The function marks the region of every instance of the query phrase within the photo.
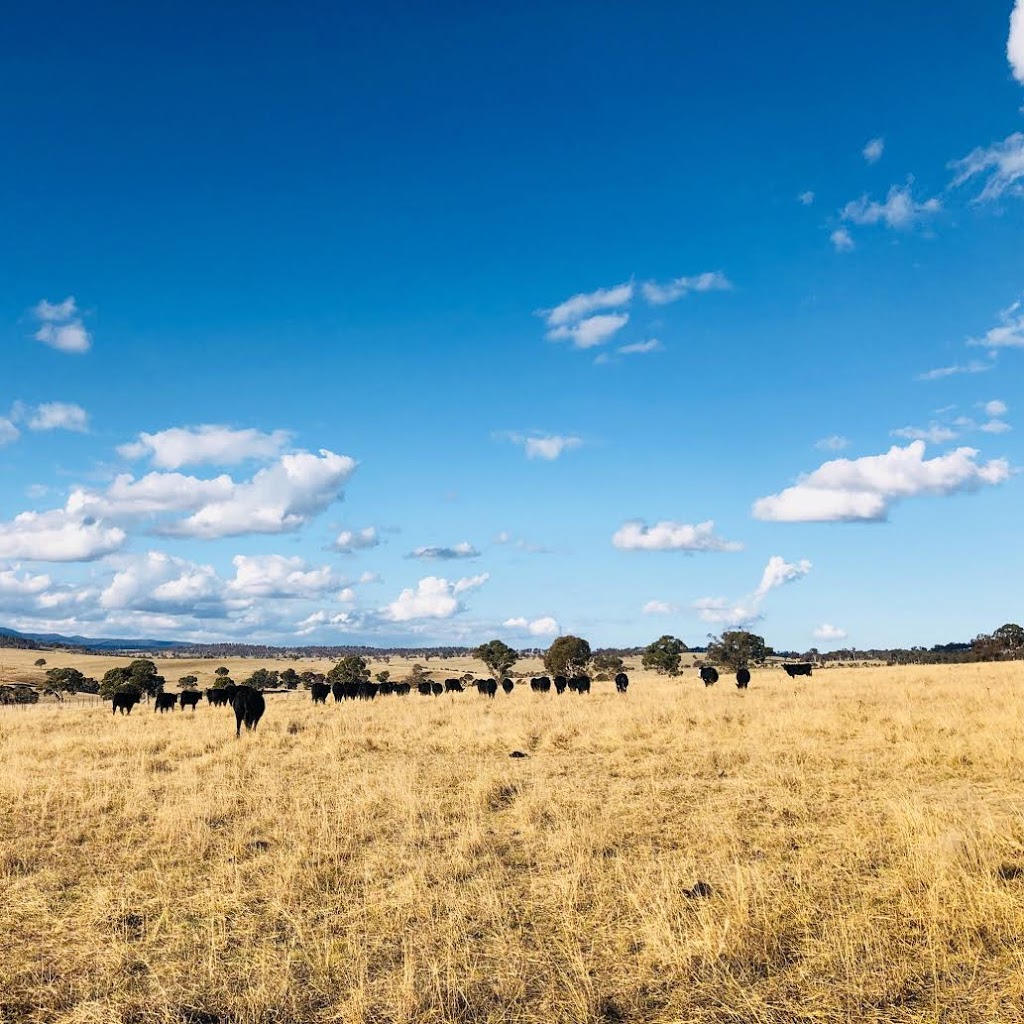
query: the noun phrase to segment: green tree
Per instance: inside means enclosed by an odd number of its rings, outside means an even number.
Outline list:
[[[290,690],[296,689],[299,685],[300,679],[294,668],[289,667],[282,671],[280,675],[280,682]]]
[[[1009,658],[1016,658],[1024,654],[1024,628],[1015,623],[1007,623],[995,630],[992,635],[993,640],[999,645]]]
[[[502,678],[506,676],[518,659],[518,653],[499,639],[495,639],[478,647],[472,653],[474,657],[481,661],[496,678]]]
[[[341,659],[327,674],[327,681],[332,684],[336,682],[345,683],[358,683],[368,681],[370,677],[370,672],[365,659],[357,655],[350,655]]]
[[[705,660],[723,667],[731,671],[762,665],[773,652],[765,643],[763,637],[742,630],[724,631],[720,637],[709,637]]]
[[[582,675],[591,659],[591,649],[589,643],[584,639],[571,635],[557,637],[544,656],[543,663],[548,673],[553,676],[561,675],[568,677]]]
[[[624,663],[622,658],[608,653],[600,653],[593,656],[592,661],[592,666],[598,672],[610,676],[612,676],[622,671]]]
[[[660,674],[666,674],[670,676],[676,676],[679,672],[682,654],[688,651],[687,646],[680,640],[670,635],[664,635],[645,648],[642,657],[642,666],[646,669],[653,669]]]
[[[269,670],[265,668],[258,668],[244,681],[243,685],[249,686],[255,689],[260,690],[276,687],[279,680],[279,673],[275,670]],[[222,685],[229,685],[225,683]]]
[[[224,677],[230,674],[228,667],[218,667],[215,671],[215,675]]]
[[[45,673],[47,681],[43,688],[44,692],[51,693],[59,699],[63,699],[63,693],[85,692],[87,681],[83,673],[76,669],[68,667],[69,668],[52,668]]]
[[[194,675],[186,675],[179,678],[178,685],[180,689],[195,689],[199,679]]]
[[[119,666],[106,671],[100,683],[99,694],[103,697],[109,699],[114,693],[125,692],[134,692],[141,695],[142,691],[134,681],[132,674],[127,667]]]
[[[140,693],[152,696],[162,691],[165,681],[164,677],[158,674],[155,663],[148,659],[137,659],[130,663],[127,669],[131,682]]]
[[[387,683],[390,679],[390,672],[387,670],[383,670],[376,673],[376,680],[381,683]]]
[[[47,662],[45,658],[38,658],[34,663],[36,667],[40,667],[45,666]]]

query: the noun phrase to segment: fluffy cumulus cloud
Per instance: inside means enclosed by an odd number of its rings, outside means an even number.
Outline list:
[[[767,562],[758,585],[752,593],[736,601],[721,597],[703,597],[694,602],[692,606],[702,621],[725,628],[733,628],[750,626],[764,617],[763,604],[771,592],[788,583],[802,579],[812,570],[812,563],[805,559],[788,563],[782,556],[774,555]]]
[[[714,520],[709,520],[694,525],[667,521],[660,521],[649,527],[641,520],[632,520],[624,523],[613,535],[612,544],[620,550],[672,551],[696,552],[701,551],[737,551],[743,548],[743,543],[725,540],[714,533]]]
[[[93,561],[122,548],[127,539],[127,534],[120,527],[108,525],[90,518],[70,514],[64,510],[52,510],[45,512],[23,512],[8,522],[0,522],[0,559],[58,562]]]
[[[981,189],[973,200],[974,204],[997,200],[1005,196],[1024,196],[1024,133],[1016,132],[999,142],[986,147],[978,147],[965,157],[950,164],[950,168],[954,173],[952,187],[959,187],[969,183],[981,183]]]
[[[469,559],[479,557],[480,551],[467,541],[463,541],[451,546],[419,546],[410,553],[410,557],[425,560],[450,560]]]
[[[926,216],[938,212],[941,208],[941,203],[936,197],[920,202],[914,199],[909,182],[906,186],[892,186],[889,191],[885,200],[881,202],[869,199],[866,195],[845,205],[840,215],[845,220],[858,225],[872,225],[883,224],[890,228],[905,230],[911,227]]]
[[[830,623],[825,623],[814,629],[813,634],[814,639],[828,643],[838,642],[846,639],[848,634],[845,630]]]
[[[202,425],[195,427],[173,428],[155,433],[141,433],[137,441],[119,447],[118,452],[124,457],[132,460],[148,457],[152,465],[160,469],[175,470],[187,465],[211,464],[216,465],[233,465],[250,459],[267,460],[277,457],[291,436],[286,431],[278,430],[268,433],[253,429],[236,429],[215,425]]]
[[[1024,0],[1016,0],[1010,19],[1010,26],[1007,44],[1007,57],[1014,76],[1018,82],[1024,84]]]
[[[31,311],[39,325],[34,337],[39,341],[59,351],[75,354],[86,353],[91,347],[91,336],[84,326],[74,297],[69,297],[58,303],[52,303],[45,299],[41,300]]]
[[[34,431],[66,430],[76,432],[86,432],[88,428],[88,415],[84,409],[73,403],[51,402],[42,404],[34,408],[24,410],[27,426]]]
[[[212,567],[198,565],[162,552],[151,551],[143,555],[127,559],[100,594],[99,603],[104,610],[127,610],[210,618],[224,618],[223,585]]]
[[[830,240],[834,248],[838,252],[851,252],[855,247],[855,243],[848,229],[844,227],[839,227],[830,233]]]
[[[884,150],[884,139],[880,138],[873,138],[863,147],[862,154],[865,160],[870,164],[874,164],[882,157]]]
[[[476,576],[464,578],[451,582],[444,578],[432,576],[421,579],[415,587],[403,589],[397,598],[379,611],[380,617],[386,621],[399,623],[425,619],[448,619],[464,609],[460,596],[486,584],[490,574],[484,573]]]
[[[733,286],[724,273],[717,271],[702,273],[691,277],[683,276],[661,284],[654,282],[645,282],[641,288],[645,299],[649,304],[657,306],[674,302],[692,292],[702,292],[730,290]]]
[[[310,567],[302,558],[295,556],[272,555],[255,556],[237,555],[233,558],[235,576],[228,586],[231,591],[243,597],[284,599],[301,598],[310,599],[317,598],[331,591],[339,591],[341,583],[328,566]]]
[[[980,337],[968,339],[968,344],[977,347],[984,347],[993,351],[1004,348],[1024,348],[1024,303],[1017,301],[999,313],[997,325]],[[988,368],[992,364],[983,364]]]
[[[337,536],[332,546],[335,551],[346,554],[351,554],[357,551],[371,549],[379,545],[380,541],[378,532],[375,527],[371,526],[360,529],[347,529],[340,532]]]
[[[757,500],[753,506],[753,515],[760,520],[798,522],[879,521],[886,519],[891,506],[897,501],[924,495],[942,496],[971,491],[1004,482],[1010,475],[1010,467],[1006,459],[994,459],[986,463],[979,462],[977,449],[963,447],[931,459],[926,459],[924,441],[914,441],[905,447],[893,446],[887,453],[852,460],[838,459],[826,463],[781,492]]]
[[[1004,401],[997,399],[993,399],[983,404],[983,409],[986,415],[993,417],[999,417],[1003,416],[1009,411],[1009,407]]]
[[[581,447],[583,442],[580,437],[572,435],[548,434],[540,432],[525,433],[510,431],[496,435],[501,439],[522,446],[528,459],[539,459],[547,461],[554,461],[564,453]]]
[[[644,615],[668,615],[672,614],[677,610],[675,606],[667,602],[655,599],[647,602],[643,605],[641,610]]]
[[[555,618],[547,616],[531,620],[524,617],[516,617],[505,620],[502,627],[516,632],[536,636],[557,636],[560,631],[559,624]]]

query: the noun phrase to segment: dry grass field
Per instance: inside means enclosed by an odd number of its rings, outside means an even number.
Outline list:
[[[0,709],[0,1021],[7,1022],[516,1022],[996,1022],[1024,1020],[1024,665],[971,665],[957,668],[839,669],[792,681],[778,671],[758,672],[744,695],[726,679],[707,691],[691,673],[676,681],[636,673],[625,698],[601,682],[590,697],[537,695],[386,698],[313,708],[306,693],[271,696],[259,732],[236,741],[230,711],[208,708],[158,717],[144,704],[126,719],[92,704]],[[196,665],[164,662],[169,681]],[[29,671],[13,655],[4,651],[6,671]],[[689,892],[701,880],[712,887],[706,898]]]

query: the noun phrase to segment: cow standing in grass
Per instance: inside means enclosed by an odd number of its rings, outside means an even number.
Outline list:
[[[180,693],[179,698],[181,709],[183,710],[187,707],[191,707],[193,714],[196,707],[203,697],[200,691],[186,690]]]
[[[243,723],[248,731],[255,730],[265,710],[265,699],[262,693],[250,686],[237,686],[235,690],[232,705],[236,719],[236,738],[240,736],[240,731]]]
[[[173,711],[177,704],[177,699],[175,694],[171,693],[161,693],[155,695],[154,713],[158,712]]]

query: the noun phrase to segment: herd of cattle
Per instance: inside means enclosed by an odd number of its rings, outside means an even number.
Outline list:
[[[411,682],[368,681],[356,682],[313,682],[310,687],[312,703],[326,704],[328,697],[333,696],[335,702],[350,700],[373,700],[378,696],[408,696],[414,686]],[[230,706],[236,717],[236,736],[240,736],[242,725],[249,731],[256,728],[265,710],[265,696],[258,690],[247,685],[207,688],[205,695],[210,705],[215,707]],[[459,678],[448,678],[443,683],[434,681],[417,681],[416,691],[425,697],[464,693],[467,686],[474,686],[480,695],[493,699],[499,688],[508,696],[513,692],[516,683],[510,678],[503,678],[500,683],[493,678],[477,679],[469,683]],[[592,681],[586,674],[568,677],[562,675],[534,677],[529,682],[531,692],[548,693],[553,689],[560,696],[567,690],[579,694],[590,694]],[[203,691],[185,690],[178,694],[160,692],[155,695],[154,712],[173,711],[176,706],[194,709],[202,701]],[[112,697],[112,713],[129,714],[142,697],[137,691],[115,693]],[[812,675],[812,666],[808,662],[782,665],[789,678]],[[707,688],[718,682],[720,673],[713,667],[706,666],[699,669],[701,680]],[[748,688],[751,676],[747,668],[741,668],[735,674],[736,686],[743,690]],[[617,692],[626,694],[629,686],[629,678],[623,671],[613,678]]]

